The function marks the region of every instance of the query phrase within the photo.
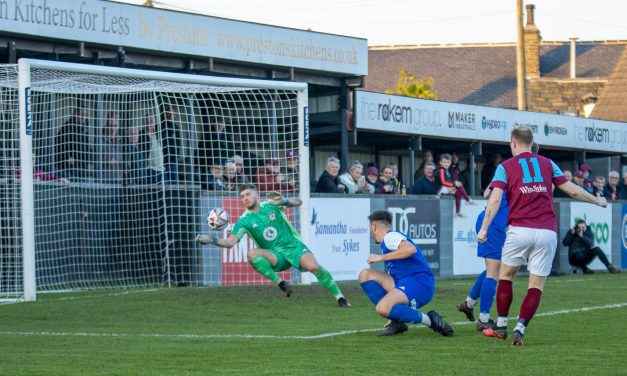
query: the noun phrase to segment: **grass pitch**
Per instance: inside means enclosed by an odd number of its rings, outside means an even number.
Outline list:
[[[455,310],[455,304],[464,299],[472,283],[470,279],[438,281],[435,299],[422,310],[437,309],[455,328],[455,338],[444,338],[424,327],[414,326],[400,336],[382,338],[375,336],[384,323],[356,283],[340,286],[353,305],[352,309],[342,310],[320,286],[296,286],[293,297],[284,298],[276,287],[198,288],[180,288],[137,291],[109,290],[62,294],[39,294],[37,302],[0,305],[0,375],[367,375],[460,374],[554,375],[575,374],[606,375],[627,375],[625,357],[627,326],[627,272],[617,275],[570,276],[549,278],[538,314],[526,331],[526,348],[513,348],[505,341],[484,337]],[[526,277],[515,281],[515,295],[511,314],[516,316],[526,287]]]

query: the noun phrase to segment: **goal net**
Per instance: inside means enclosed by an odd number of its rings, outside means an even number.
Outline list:
[[[37,291],[123,287],[199,285],[243,285],[268,283],[247,264],[246,253],[254,244],[247,237],[231,250],[195,244],[195,234],[210,232],[205,220],[210,208],[223,207],[231,216],[231,224],[218,235],[226,237],[244,209],[238,201],[238,186],[244,183],[255,183],[263,199],[267,191],[280,191],[287,196],[308,196],[307,146],[305,141],[306,85],[296,83],[232,79],[29,60],[21,60],[19,66],[4,66],[0,78],[2,136],[0,201],[2,238],[0,260],[0,299],[21,298],[32,282]],[[300,231],[300,209],[289,209],[287,215]],[[299,273],[286,271],[285,278],[298,282]],[[22,116],[19,111],[20,95],[24,98]],[[33,276],[28,264],[33,261]]]

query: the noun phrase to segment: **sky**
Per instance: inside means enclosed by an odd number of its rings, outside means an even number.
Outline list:
[[[486,43],[516,42],[516,0],[308,0],[158,0],[153,2],[156,7],[234,19],[356,37],[368,39],[368,45]],[[627,0],[526,0],[525,4],[536,5],[535,20],[544,41],[564,41],[571,37],[577,37],[581,40],[627,40]],[[122,2],[140,4],[145,0],[115,0]]]

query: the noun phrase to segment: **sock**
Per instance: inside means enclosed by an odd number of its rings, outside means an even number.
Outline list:
[[[542,291],[536,288],[529,288],[522,304],[519,316],[520,319],[525,321],[527,326],[535,314],[538,307],[541,299]]]
[[[317,272],[314,273],[319,282],[322,287],[330,293],[337,299],[343,297],[342,293],[341,293],[339,288],[331,275],[327,270],[320,266]]]
[[[261,256],[257,256],[250,261],[250,263],[257,272],[273,282],[278,284],[281,280],[281,279],[275,272],[272,268],[270,262]]]
[[[482,288],[483,285],[486,277],[486,270],[485,270],[480,274],[478,275],[469,293],[468,297],[466,301],[468,302],[469,299],[473,300],[472,305],[473,306],[467,305],[470,307],[468,308],[473,308],[475,304],[477,299],[480,297]]]
[[[512,281],[500,279],[498,283],[497,290],[497,312],[500,318],[501,316],[508,317],[509,313],[509,309],[511,305],[513,297],[512,285]]]
[[[364,292],[373,303],[376,306],[381,299],[387,294],[386,290],[377,282],[372,280],[368,280],[368,281],[361,283],[361,287]]]
[[[426,326],[429,327],[431,327],[431,321],[428,315],[424,314],[421,314],[422,318],[422,319],[421,323]]]
[[[499,315],[497,320],[497,324],[495,324],[499,327],[503,327],[508,325],[508,317],[506,316],[501,316]]]
[[[521,334],[525,334],[524,333],[526,326],[523,320],[519,320],[516,325],[514,329],[514,331],[518,330]]]
[[[486,278],[481,288],[480,299],[480,314],[484,313],[488,315],[488,319],[492,307],[496,291],[497,282],[494,278]]]
[[[490,319],[490,314],[489,312],[487,313],[480,312],[479,317],[479,321],[483,323],[487,323]]]
[[[406,305],[398,304],[393,306],[387,317],[387,318],[398,322],[420,324],[423,323],[423,319],[424,315],[420,312]],[[430,325],[430,319],[429,321],[429,327]]]

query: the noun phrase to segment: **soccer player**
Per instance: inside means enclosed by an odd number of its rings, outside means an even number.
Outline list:
[[[493,303],[497,285],[497,281],[500,269],[502,249],[505,241],[507,220],[509,211],[507,199],[503,197],[497,212],[488,230],[487,236],[488,240],[477,245],[477,256],[485,259],[486,269],[477,277],[465,301],[457,305],[457,310],[465,314],[469,321],[475,321],[474,311],[473,310],[477,300],[480,299],[480,310],[479,319],[476,323],[476,329],[481,332],[486,329],[493,327],[494,323],[490,318],[490,313]],[[478,215],[476,223],[476,231],[479,233],[486,211],[484,210]],[[485,198],[489,198],[491,189],[487,188],[484,194]]]
[[[483,330],[485,335],[505,339],[508,334],[508,316],[513,297],[512,283],[521,265],[528,264],[529,274],[528,290],[520,309],[519,319],[512,334],[512,345],[524,346],[524,332],[538,308],[546,279],[550,272],[557,244],[557,222],[552,203],[552,184],[577,200],[606,207],[607,199],[594,197],[583,189],[566,180],[558,166],[549,159],[532,153],[533,135],[531,129],[526,127],[512,129],[510,143],[513,157],[498,166],[490,186],[492,191],[480,231],[477,236],[479,242],[486,242],[488,238],[488,230],[498,210],[505,190],[510,207],[505,244],[503,248],[499,282],[496,294],[498,319],[495,327]]]
[[[301,240],[297,232],[288,220],[282,207],[296,207],[301,205],[302,201],[297,198],[284,198],[280,193],[274,192],[268,193],[269,201],[260,202],[258,192],[253,184],[244,184],[239,187],[240,199],[246,210],[233,227],[231,235],[226,239],[219,239],[215,234],[211,236],[197,234],[196,241],[203,244],[212,244],[224,248],[231,248],[240,241],[245,234],[251,236],[258,248],[249,250],[247,256],[251,265],[257,272],[278,285],[285,296],[289,297],[293,291],[289,283],[279,277],[276,273],[293,267],[313,273],[323,287],[335,297],[340,307],[348,308],[352,306],[343,295],[330,273],[319,264],[311,252]]]
[[[483,243],[479,242],[477,246],[477,256],[484,258],[486,268],[476,279],[465,301],[457,305],[457,310],[465,314],[469,321],[475,321],[473,309],[476,303],[477,299],[480,299],[480,312],[479,319],[476,324],[476,329],[481,332],[486,329],[494,327],[494,322],[490,318],[490,313],[493,303],[496,291],[497,281],[500,269],[502,249],[505,241],[506,234],[507,220],[509,212],[509,206],[506,197],[503,196],[501,203],[493,221],[488,230],[487,241]],[[478,215],[476,222],[476,232],[479,233],[485,214],[485,210]],[[533,154],[539,153],[539,145],[534,142],[531,150]],[[489,188],[484,191],[484,198],[488,199],[492,190]]]
[[[387,336],[402,333],[408,329],[406,323],[423,324],[444,336],[454,336],[453,328],[435,311],[430,311],[426,315],[417,310],[431,301],[435,291],[435,283],[433,274],[424,256],[416,244],[403,233],[391,230],[392,215],[384,210],[377,210],[368,217],[370,224],[370,230],[376,243],[381,245],[382,255],[370,254],[367,261],[370,265],[383,260],[387,273],[366,269],[362,270],[359,275],[359,281],[364,292],[375,305],[376,312],[383,317],[391,320],[380,335]]]

